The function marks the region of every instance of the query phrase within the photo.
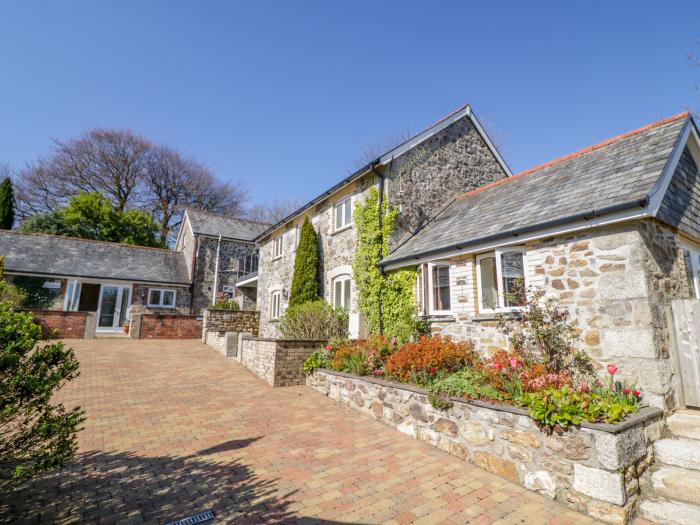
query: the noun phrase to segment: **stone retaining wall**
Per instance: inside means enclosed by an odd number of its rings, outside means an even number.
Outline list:
[[[405,385],[318,369],[306,379],[308,386],[347,406],[372,416],[406,434],[429,443],[449,453],[602,521],[613,524],[626,524],[635,512],[639,491],[639,480],[653,461],[652,442],[660,437],[663,429],[662,410],[655,408],[644,408],[619,425],[585,424],[562,435],[545,435],[523,409],[455,398],[453,407],[445,411],[436,410],[429,404],[425,390]]]
[[[302,368],[304,362],[312,352],[320,348],[323,343],[322,341],[308,341],[255,338],[242,336],[240,340],[238,358],[241,363],[273,387],[300,385],[305,383],[305,375]]]

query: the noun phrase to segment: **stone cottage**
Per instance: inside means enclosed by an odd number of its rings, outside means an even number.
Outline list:
[[[468,105],[460,108],[413,138],[372,161],[260,234],[257,239],[260,249],[260,264],[257,286],[257,303],[261,318],[260,335],[266,337],[279,336],[276,321],[285,310],[291,285],[295,254],[300,228],[305,216],[309,217],[320,238],[320,254],[322,271],[321,296],[333,305],[346,307],[350,313],[350,333],[356,337],[364,332],[361,319],[357,310],[357,291],[352,280],[352,266],[356,245],[356,232],[352,217],[353,206],[373,187],[379,188],[399,210],[396,229],[391,244],[395,246],[416,232],[443,206],[458,194],[510,176],[511,172]]]

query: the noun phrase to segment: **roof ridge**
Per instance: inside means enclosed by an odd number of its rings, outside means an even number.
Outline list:
[[[225,219],[251,223],[254,224],[266,225],[270,225],[270,223],[260,221],[251,219],[227,216],[223,214],[209,211],[200,210],[190,207],[185,206],[185,211],[186,211],[210,215]]]
[[[568,154],[551,160],[515,174],[510,177],[503,178],[465,193],[458,196],[456,200],[462,200],[468,197],[494,187],[519,179],[524,176],[582,155],[602,148],[630,137],[689,116],[689,110],[684,112],[671,116],[618,135],[584,148],[580,149]]]
[[[65,240],[73,240],[101,244],[108,244],[121,247],[143,249],[148,250],[159,251],[169,253],[180,253],[173,250],[166,248],[147,246],[122,243],[114,241],[108,241],[69,236],[60,235],[41,232],[26,232],[14,230],[1,230],[0,235],[4,234],[8,234],[24,236],[47,237]]]

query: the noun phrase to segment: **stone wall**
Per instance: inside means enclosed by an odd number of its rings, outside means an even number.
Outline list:
[[[86,335],[86,324],[89,314],[88,312],[69,312],[50,310],[26,310],[32,314],[34,324],[41,325],[43,338],[50,338],[84,339]],[[93,333],[88,335],[94,336],[94,327]]]
[[[454,406],[446,411],[435,410],[429,403],[424,390],[405,385],[319,369],[307,378],[307,384],[312,388],[351,408],[367,414],[403,432],[509,480],[604,522],[615,524],[627,523],[634,513],[639,493],[639,480],[653,461],[653,442],[660,437],[663,428],[662,411],[654,408],[642,409],[620,425],[586,424],[560,435],[547,435],[538,429],[523,409],[453,398]]]
[[[171,314],[141,314],[139,339],[197,339],[201,338],[203,321],[201,316],[190,316]]]
[[[177,314],[186,316],[190,315],[191,307],[191,290],[189,286],[176,286],[164,284],[163,285],[149,284],[151,285],[134,283],[132,293],[132,307],[131,311],[134,312],[149,314],[161,314],[168,315]],[[171,289],[176,291],[176,301],[175,308],[153,308],[147,306],[148,296],[148,291],[150,288]]]
[[[389,202],[399,208],[396,231],[391,240],[394,245],[433,215],[450,199],[461,193],[502,178],[505,174],[469,119],[463,118],[449,126],[416,148],[394,159],[391,170],[387,175],[386,191]],[[376,178],[369,175],[334,193],[306,212],[319,235],[321,294],[324,300],[332,302],[332,280],[341,275],[352,275],[352,264],[356,249],[357,235],[354,225],[339,231],[334,230],[334,207],[336,202],[350,196],[353,207],[364,199],[367,191],[378,184]],[[265,337],[280,337],[276,322],[270,320],[270,299],[272,292],[282,292],[283,306],[287,303],[292,279],[298,231],[305,217],[299,216],[261,241],[257,307],[261,313],[261,335]],[[353,281],[351,293],[350,318],[358,317],[357,304],[358,292]],[[281,235],[283,239],[283,255],[276,259],[272,257],[272,241]],[[355,325],[360,326],[359,317]]]
[[[666,308],[670,300],[689,296],[684,266],[676,234],[656,221],[644,220],[526,243],[526,284],[559,299],[560,305],[567,308],[580,330],[579,346],[592,357],[602,372],[609,362],[619,366],[621,379],[628,379],[642,387],[645,401],[654,406],[669,408],[674,404],[674,376],[669,357],[669,327],[667,323]],[[500,330],[495,316],[480,314],[477,303],[475,255],[465,255],[452,261],[450,272],[454,318],[433,320],[432,331],[474,341],[477,348],[487,355],[507,346],[507,341]]]
[[[216,264],[216,255],[218,238],[199,235],[198,240],[196,261],[194,271],[193,313],[201,315],[206,307],[211,304]],[[219,272],[217,284],[219,293],[224,285],[234,286],[238,275],[239,259],[244,256],[256,253],[257,249],[254,244],[222,239],[219,254]],[[256,304],[234,287],[234,297],[241,297],[244,309],[254,310]]]
[[[241,363],[273,387],[293,386],[305,383],[305,375],[302,367],[304,362],[312,352],[320,348],[323,342],[319,341],[305,341],[262,338],[242,337],[241,342],[239,359]]]
[[[205,309],[201,334],[202,342],[229,357],[234,357],[237,351],[238,339],[238,334],[248,334],[257,337],[259,329],[259,312],[251,311],[241,311]]]

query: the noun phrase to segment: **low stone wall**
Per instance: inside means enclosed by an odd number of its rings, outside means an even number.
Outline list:
[[[653,461],[653,441],[660,438],[663,428],[662,409],[644,408],[619,425],[584,424],[561,435],[545,435],[523,409],[455,398],[453,407],[445,411],[433,409],[424,390],[406,385],[319,369],[307,378],[307,384],[314,389],[349,407],[372,416],[408,435],[426,442],[476,465],[606,523],[617,524],[627,523],[635,511],[639,493],[639,480]]]
[[[246,337],[242,336],[240,340],[238,358],[241,363],[273,387],[290,386],[304,384],[306,379],[302,368],[304,362],[312,352],[319,349],[324,341],[305,341]]]
[[[73,339],[94,338],[94,321],[91,326],[89,320],[90,312],[70,312],[51,310],[25,310],[32,315],[34,323],[40,325],[42,329],[42,335],[46,338],[68,338]],[[86,324],[88,328],[86,331]]]
[[[259,312],[253,311],[238,311],[205,309],[201,333],[201,341],[228,357],[236,357],[239,334],[245,334],[257,337],[259,326]]]
[[[141,318],[138,338],[143,339],[196,339],[201,337],[203,321],[201,316],[190,316],[174,314],[139,314]]]

